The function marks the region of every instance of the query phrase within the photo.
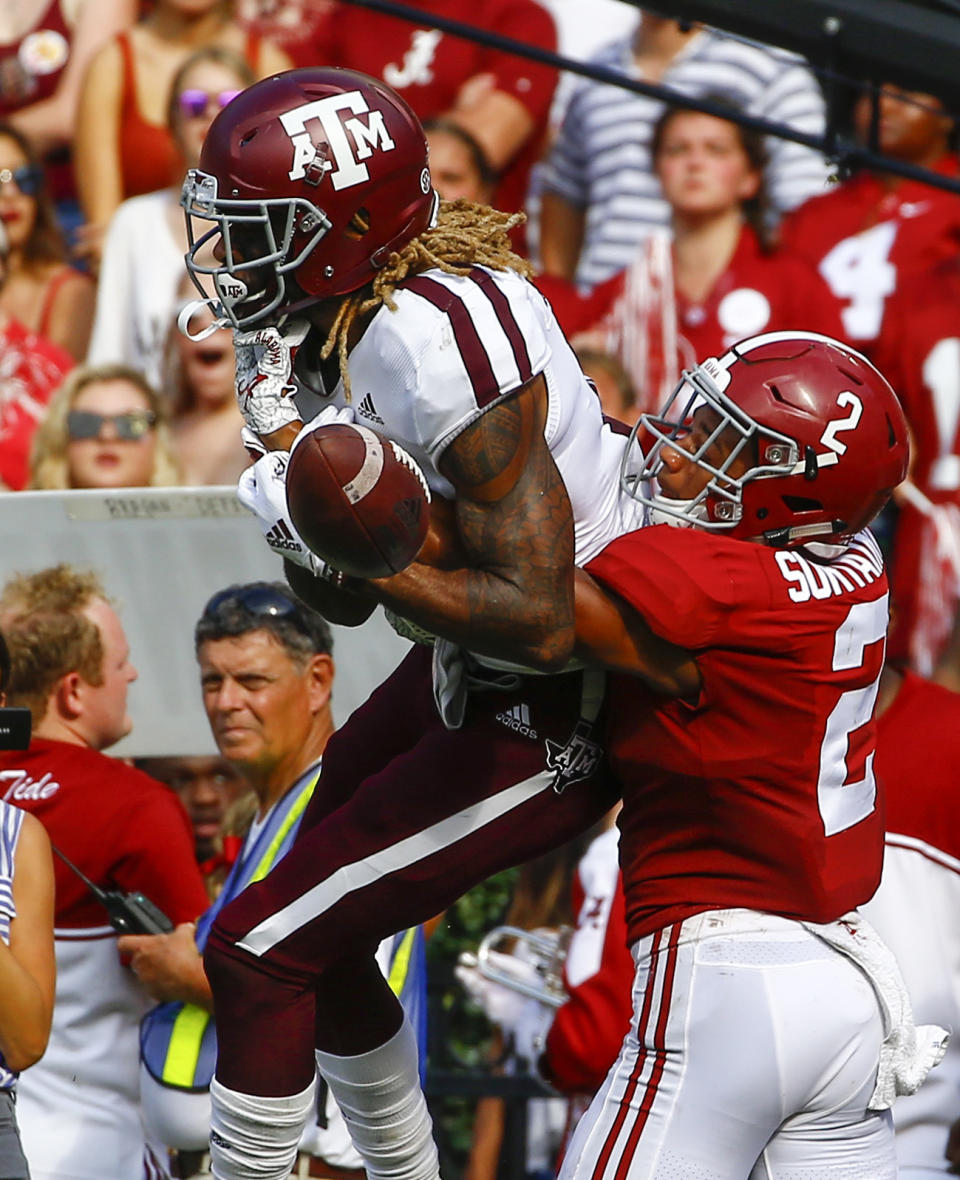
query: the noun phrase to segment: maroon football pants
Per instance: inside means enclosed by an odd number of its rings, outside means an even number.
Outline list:
[[[329,741],[318,785],[292,849],[270,873],[222,909],[206,945],[205,964],[214,994],[219,1051],[217,1077],[223,1085],[248,1093],[281,1095],[302,1091],[314,1076],[313,1044],[343,1056],[363,1052],[387,1039],[400,1024],[400,1009],[372,957],[381,938],[430,919],[487,876],[540,855],[572,838],[599,819],[618,798],[598,745],[599,721],[592,726],[582,720],[585,674],[500,678],[500,684],[471,689],[464,726],[451,732],[442,725],[432,697],[430,649],[417,648]]]

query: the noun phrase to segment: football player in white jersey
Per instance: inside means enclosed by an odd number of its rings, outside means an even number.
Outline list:
[[[216,313],[236,328],[238,395],[248,426],[267,451],[241,480],[241,495],[283,557],[294,588],[336,621],[358,621],[380,600],[444,641],[415,647],[391,677],[330,741],[320,782],[294,847],[282,863],[223,910],[207,944],[206,967],[215,997],[219,1046],[211,1143],[215,1177],[286,1177],[296,1145],[316,1062],[342,1108],[370,1177],[427,1180],[438,1172],[409,1029],[371,954],[380,936],[430,917],[480,879],[566,840],[605,813],[615,798],[598,738],[603,678],[568,666],[573,642],[573,570],[638,521],[636,502],[619,497],[619,469],[626,436],[609,427],[544,298],[525,280],[527,265],[509,250],[510,219],[481,205],[439,205],[431,185],[422,128],[401,99],[381,83],[349,71],[308,69],[266,79],[234,99],[215,120],[182,195],[192,242],[187,264],[199,284],[212,280]],[[306,428],[347,415],[369,424],[405,448],[418,461],[433,492],[453,500],[461,553],[450,569],[419,562],[386,582],[348,584],[300,545],[286,515],[283,479],[289,448]]]

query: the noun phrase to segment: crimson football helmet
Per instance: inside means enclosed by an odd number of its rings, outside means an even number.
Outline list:
[[[890,385],[867,359],[841,342],[814,333],[782,331],[764,334],[738,343],[720,358],[711,358],[686,372],[660,415],[643,415],[631,438],[621,476],[624,489],[649,506],[649,521],[685,524],[785,547],[813,541],[842,541],[868,525],[906,475],[909,452],[907,425],[900,403]],[[710,476],[704,487],[691,499],[670,499],[659,490],[656,477],[676,454],[664,459],[664,448],[671,448]],[[712,412],[701,416],[695,450],[689,441],[694,415],[705,406]],[[639,462],[634,461],[641,437],[646,449]]]
[[[258,82],[234,98],[216,117],[207,134],[197,168],[187,172],[180,201],[186,211],[189,246],[186,263],[197,287],[207,296],[201,276],[212,276],[221,312],[239,329],[360,288],[392,254],[433,223],[438,202],[430,181],[425,138],[418,119],[403,100],[385,84],[358,72],[331,68],[293,69]],[[195,231],[195,221],[213,222],[211,229]]]

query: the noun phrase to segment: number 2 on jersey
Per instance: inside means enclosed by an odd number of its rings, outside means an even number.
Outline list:
[[[828,718],[821,747],[818,783],[818,802],[826,837],[851,827],[868,816],[875,807],[876,785],[873,769],[874,751],[870,750],[859,769],[863,776],[850,782],[851,769],[859,765],[863,738],[858,732],[870,721],[877,695],[888,621],[888,594],[874,601],[853,604],[835,635],[832,670],[839,673],[862,669],[861,683],[843,692]],[[879,648],[868,649],[879,643]]]

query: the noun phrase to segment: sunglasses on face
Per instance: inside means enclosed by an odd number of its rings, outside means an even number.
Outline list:
[[[6,167],[0,169],[0,187],[14,183],[22,194],[26,196],[35,196],[41,189],[43,182],[43,172],[39,166],[27,164],[14,169]]]
[[[200,117],[206,113],[211,103],[215,103],[218,108],[222,109],[241,92],[239,89],[225,90],[214,94],[198,88],[187,88],[179,95],[178,102],[181,113],[184,117]]]
[[[94,439],[99,437],[106,423],[110,423],[119,439],[126,441],[140,441],[156,423],[156,416],[152,411],[139,410],[113,415],[104,415],[93,411],[70,410],[67,417],[67,429],[70,438],[74,440]]]
[[[255,617],[289,621],[303,634],[313,638],[296,602],[271,586],[229,587],[213,595],[203,609],[203,618],[214,618],[225,608],[240,608]]]

